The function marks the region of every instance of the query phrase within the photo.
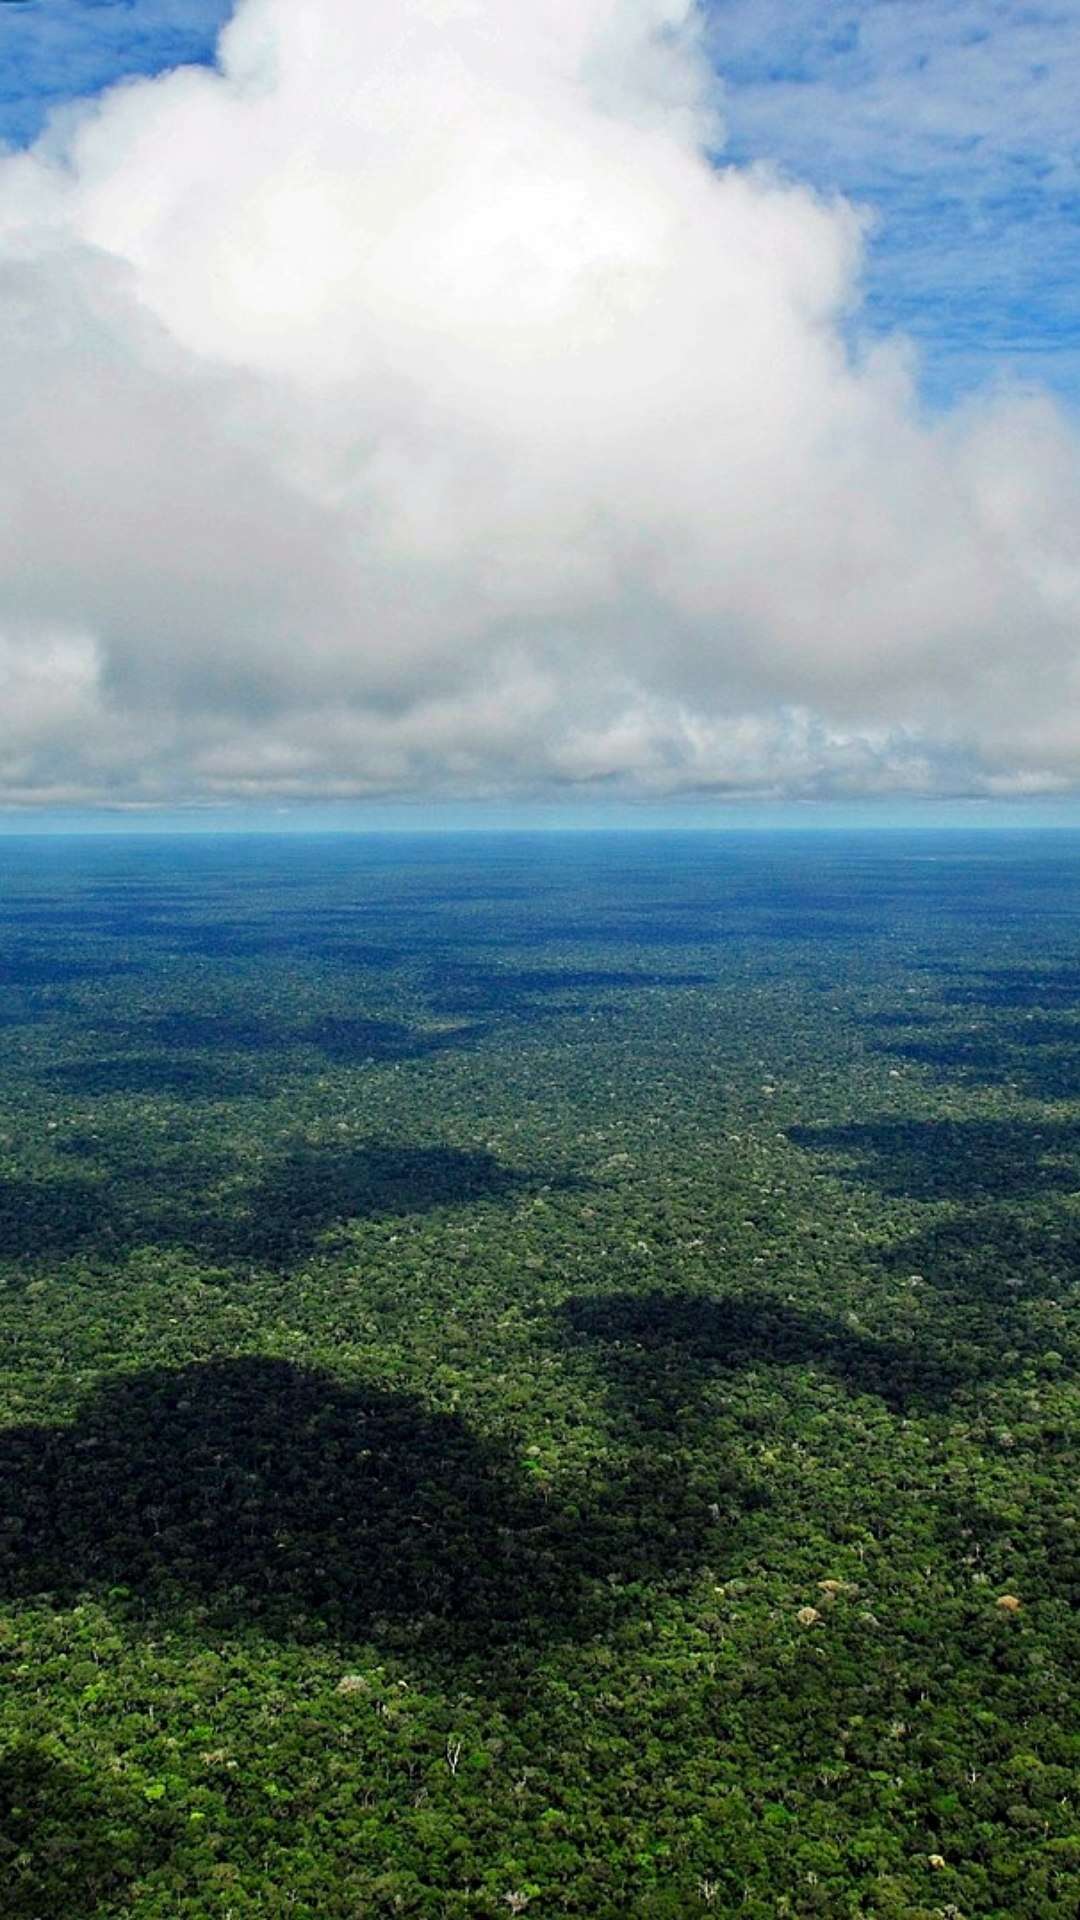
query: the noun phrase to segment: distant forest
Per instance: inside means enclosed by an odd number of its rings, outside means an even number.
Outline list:
[[[1080,1909],[1077,1674],[1080,1195],[1080,837],[882,834],[0,841],[0,1910],[5,1920],[424,1920],[825,1916],[931,1920],[1073,1920]]]

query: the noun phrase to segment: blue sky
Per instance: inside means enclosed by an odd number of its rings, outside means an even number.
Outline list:
[[[1025,4],[1006,0],[709,0],[710,45],[723,85],[727,141],[720,159],[765,161],[823,190],[850,196],[871,215],[864,296],[856,332],[887,333],[899,327],[919,344],[924,395],[937,406],[1001,376],[1041,382],[1073,407],[1080,402],[1080,0]],[[129,75],[212,59],[217,29],[232,9],[222,0],[0,0],[0,138],[21,145],[35,137],[50,109]]]
[[[737,158],[771,156],[796,175],[866,203],[876,217],[866,285],[867,316],[877,329],[900,327],[917,338],[926,358],[928,391],[942,399],[1004,371],[1045,383],[1075,404],[1080,392],[1077,292],[1080,274],[1080,9],[1074,0],[1027,4],[1012,0],[743,0],[711,0],[716,60],[728,80],[729,154]]]
[[[50,109],[70,98],[92,93],[131,73],[153,73],[174,65],[211,58],[217,29],[231,9],[218,0],[0,0],[0,138],[21,145],[34,137]]]

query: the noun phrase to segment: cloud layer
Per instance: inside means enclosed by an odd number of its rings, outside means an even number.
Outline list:
[[[678,0],[244,0],[221,40],[218,65],[130,83],[58,119],[34,148],[0,163],[0,798],[26,805],[96,800],[132,804],[383,794],[821,794],[1059,791],[1079,782],[1080,449],[1049,400],[1001,393],[948,418],[921,417],[903,343],[853,359],[845,343],[858,293],[863,217],[756,169],[717,167],[716,87],[696,12]]]

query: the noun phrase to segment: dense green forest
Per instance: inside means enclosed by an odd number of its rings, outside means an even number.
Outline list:
[[[360,1920],[367,1916],[878,1916],[1071,1920],[1080,1909],[1076,1655],[1080,1201],[1080,838],[879,834],[0,842],[0,1911],[6,1920]]]

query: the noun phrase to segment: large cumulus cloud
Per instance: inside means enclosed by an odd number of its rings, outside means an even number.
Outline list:
[[[130,83],[57,119],[33,150],[0,159],[0,797],[130,802],[394,793],[827,793],[1052,790],[1080,781],[1080,451],[1049,401],[1001,393],[946,419],[922,416],[902,343],[858,357],[845,345],[858,296],[862,217],[766,173],[717,165],[721,134],[694,8],[670,0],[243,0],[221,41],[218,65]]]

